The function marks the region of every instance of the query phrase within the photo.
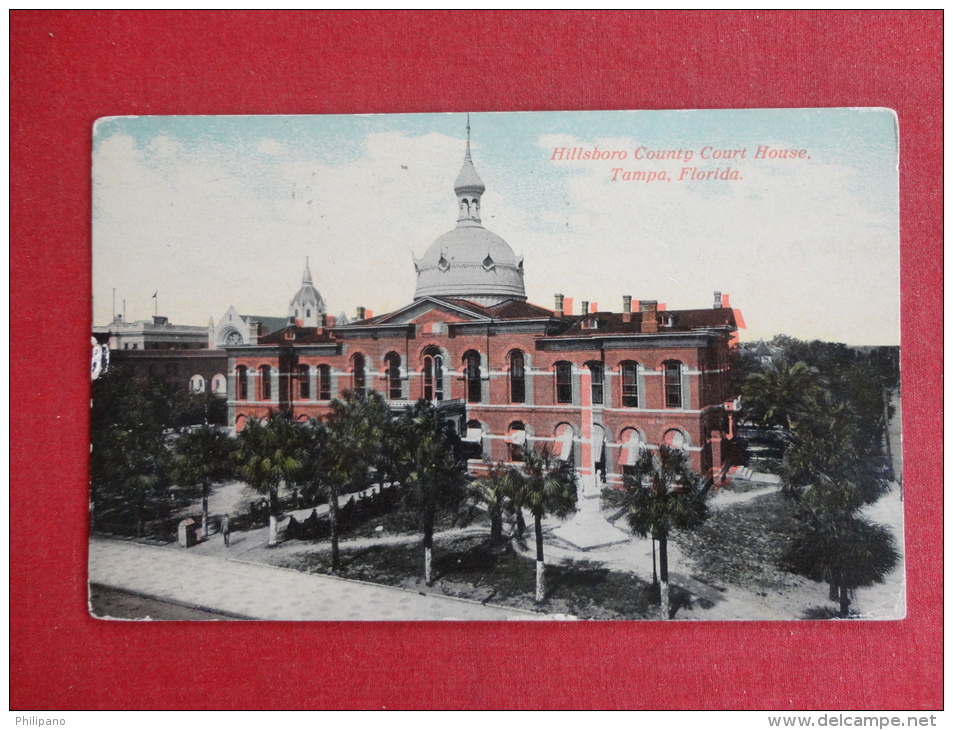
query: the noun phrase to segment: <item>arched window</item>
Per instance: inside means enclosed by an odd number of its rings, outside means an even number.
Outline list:
[[[206,384],[204,378],[199,374],[194,374],[190,380],[189,385],[189,390],[194,393],[204,393]]]
[[[271,368],[267,365],[262,365],[259,367],[260,379],[260,400],[265,401],[270,401],[272,397],[271,386]]]
[[[574,430],[569,424],[563,423],[557,426],[555,434],[556,442],[554,452],[554,456],[559,459],[565,461],[569,461],[573,459],[573,454]]]
[[[687,450],[689,446],[689,440],[685,433],[679,429],[669,429],[663,436],[663,442],[673,449],[680,450]]]
[[[639,400],[638,363],[627,361],[621,364],[622,407],[639,408]]]
[[[296,374],[298,400],[308,400],[311,398],[310,377],[310,370],[308,365],[302,364],[297,367]]]
[[[236,400],[247,400],[248,394],[248,379],[246,366],[241,365],[241,366],[236,367]]]
[[[306,309],[306,318],[310,318],[311,316],[311,311],[308,307],[308,309]]]
[[[392,352],[385,355],[386,373],[388,388],[388,398],[392,400],[399,400],[403,397],[400,366],[401,364],[401,358],[397,353]]]
[[[353,390],[356,395],[362,396],[366,394],[366,364],[365,357],[359,353],[353,356]]]
[[[331,400],[331,373],[330,366],[326,364],[317,365],[317,378],[318,400]]]
[[[620,439],[622,447],[620,458],[623,475],[633,475],[635,470],[635,465],[645,448],[645,442],[641,433],[637,429],[628,428],[622,431]]]
[[[467,390],[467,401],[470,403],[480,403],[482,399],[481,368],[481,358],[478,352],[471,350],[464,354],[465,373]]]
[[[212,388],[214,393],[221,394],[225,394],[227,391],[227,386],[225,377],[221,374],[216,374],[213,379],[212,384]]]
[[[442,401],[444,396],[443,385],[443,364],[442,357],[437,348],[429,348],[425,351],[423,372],[424,376],[424,385],[423,396],[424,400],[433,401]]]
[[[509,461],[519,462],[524,460],[524,450],[526,447],[527,434],[523,422],[519,421],[514,421],[508,428],[505,441],[508,446],[508,457]]]
[[[525,396],[526,392],[525,383],[525,360],[523,352],[519,350],[515,350],[510,353],[509,360],[510,403],[525,403]]]
[[[604,404],[604,368],[601,362],[591,362],[586,364],[590,372],[591,402],[594,404]]]
[[[665,408],[683,408],[682,387],[682,363],[675,361],[668,361],[664,363]]]
[[[571,404],[573,402],[572,385],[572,365],[568,362],[563,361],[555,363],[556,387],[556,399],[557,403],[567,403]]]

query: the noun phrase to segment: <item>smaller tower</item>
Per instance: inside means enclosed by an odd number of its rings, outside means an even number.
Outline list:
[[[326,306],[324,300],[314,286],[309,264],[309,258],[306,258],[306,264],[303,274],[301,287],[290,303],[287,316],[294,319],[302,327],[317,327],[323,324],[323,317],[326,313]]]

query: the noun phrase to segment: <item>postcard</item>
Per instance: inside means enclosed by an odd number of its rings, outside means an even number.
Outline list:
[[[568,112],[325,116],[153,116],[100,118],[93,137],[93,295],[89,590],[91,614],[99,618],[170,620],[886,620],[905,616],[900,374],[898,118],[888,109],[741,110]]]

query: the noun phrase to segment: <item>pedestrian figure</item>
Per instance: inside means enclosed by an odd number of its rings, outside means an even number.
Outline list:
[[[225,514],[222,518],[221,523],[221,531],[223,535],[225,547],[229,546],[230,533],[229,514]]]

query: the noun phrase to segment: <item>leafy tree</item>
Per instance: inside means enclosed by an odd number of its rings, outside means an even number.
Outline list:
[[[397,423],[395,445],[395,461],[406,502],[420,513],[423,538],[423,574],[426,585],[432,585],[432,555],[434,526],[438,511],[442,509],[457,509],[465,496],[466,463],[457,456],[459,439],[449,423],[441,422],[432,403],[420,401],[400,415]]]
[[[236,474],[258,492],[269,496],[269,545],[277,545],[277,524],[280,508],[278,499],[279,489],[298,482],[304,463],[304,440],[302,427],[283,414],[273,412],[266,423],[253,419],[248,420],[238,435],[235,452]]]
[[[806,529],[790,548],[782,565],[791,572],[830,583],[832,599],[839,600],[841,615],[848,616],[850,609],[850,591],[860,587],[881,583],[900,561],[894,538],[887,528],[845,510],[828,513],[811,512],[806,521]]]
[[[143,536],[147,520],[167,516],[175,502],[168,488],[165,424],[162,418],[164,403],[158,390],[145,382],[134,379],[121,365],[116,365],[92,384],[90,479],[93,527],[101,524],[107,516],[112,524],[121,527],[132,521],[136,536]]]
[[[578,488],[576,475],[572,462],[554,459],[546,448],[541,452],[526,448],[522,464],[510,468],[511,496],[516,510],[527,509],[534,517],[536,548],[536,587],[535,600],[540,603],[545,597],[545,569],[543,547],[542,519],[547,516],[565,519],[576,511]]]
[[[332,571],[340,571],[339,528],[339,498],[343,494],[365,488],[371,483],[371,471],[388,459],[389,453],[386,449],[391,420],[388,408],[381,395],[373,391],[363,396],[348,390],[342,399],[331,401],[331,413],[326,422],[312,422],[309,431],[308,453],[304,471],[306,492],[314,495],[323,493],[328,497],[332,564]]]
[[[201,488],[202,500],[202,536],[208,538],[208,502],[212,487],[226,481],[232,477],[233,472],[231,459],[233,447],[233,442],[228,436],[214,427],[204,426],[196,430],[183,434],[175,443],[171,459],[171,478],[178,484],[186,487]]]
[[[667,542],[672,529],[691,529],[702,524],[708,516],[707,490],[700,487],[700,477],[691,469],[687,453],[661,444],[656,452],[644,451],[624,479],[625,502],[628,523],[634,533],[644,538],[651,536],[659,544],[659,574],[661,586],[661,608],[663,618],[670,618]]]

